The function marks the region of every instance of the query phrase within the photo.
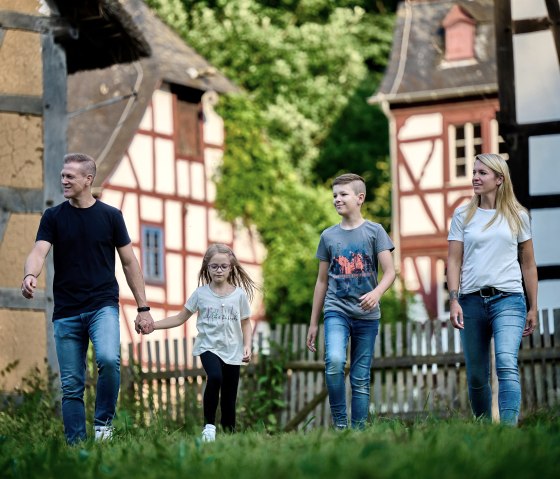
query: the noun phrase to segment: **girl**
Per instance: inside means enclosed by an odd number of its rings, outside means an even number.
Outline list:
[[[458,208],[454,213],[448,238],[449,242],[448,267],[447,271],[450,302],[450,319],[454,327],[460,330],[466,361],[469,396],[474,416],[491,419],[492,393],[490,383],[490,340],[494,335],[496,365],[499,387],[498,403],[501,423],[512,425],[517,424],[521,399],[521,392],[517,359],[522,336],[531,335],[537,325],[537,274],[528,212],[517,200],[514,194],[507,163],[501,156],[494,154],[480,154],[475,157],[472,182],[474,195],[469,204]],[[527,307],[523,292],[522,277],[525,283],[528,303]]]
[[[231,432],[235,431],[235,408],[241,364],[250,362],[251,356],[252,329],[250,322],[250,305],[256,286],[239,263],[234,253],[228,246],[221,244],[213,244],[205,253],[198,279],[198,287],[189,298],[183,310],[179,313],[154,323],[154,329],[166,329],[182,325],[196,312],[198,336],[195,341],[193,356],[200,356],[203,367],[207,375],[207,381],[203,399],[205,426],[202,433],[202,439],[205,443],[214,441],[216,433],[215,419],[218,401],[221,407],[221,425],[225,431]],[[143,332],[150,334],[149,328]]]

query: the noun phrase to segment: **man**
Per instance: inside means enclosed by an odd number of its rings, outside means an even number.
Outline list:
[[[48,252],[53,246],[54,264],[54,307],[53,318],[54,334],[62,388],[62,411],[66,440],[71,444],[87,439],[84,401],[86,354],[90,339],[96,352],[98,376],[94,424],[96,440],[111,439],[112,425],[120,384],[120,335],[118,302],[119,290],[115,275],[115,248],[119,255],[127,282],[138,305],[138,315],[135,322],[135,330],[140,333],[140,321],[148,329],[154,326],[146,301],[144,279],[138,262],[134,254],[121,211],[94,199],[91,189],[96,173],[95,161],[87,155],[75,153],[65,156],[61,177],[64,197],[68,200],[45,211],[40,222],[35,244],[26,261],[21,290],[24,297],[33,299],[38,276],[41,272]]]

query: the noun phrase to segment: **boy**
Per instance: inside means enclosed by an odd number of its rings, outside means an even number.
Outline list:
[[[351,408],[351,423],[353,428],[363,429],[367,420],[370,394],[370,374],[374,345],[378,330],[380,315],[379,300],[395,280],[395,271],[391,253],[395,246],[381,225],[364,219],[361,214],[361,207],[365,199],[366,191],[364,179],[356,174],[345,174],[336,178],[333,183],[334,206],[342,218],[341,223],[328,228],[322,233],[316,255],[320,261],[318,275],[314,293],[310,325],[307,337],[307,348],[314,353],[320,312],[324,307],[325,339],[325,375],[334,427],[338,429],[348,428],[346,408],[345,379],[346,350],[349,337],[351,338],[350,379],[352,393]],[[376,266],[379,260],[383,274],[381,282],[377,282],[378,271]]]

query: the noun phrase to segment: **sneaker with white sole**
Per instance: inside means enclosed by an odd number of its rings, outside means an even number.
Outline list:
[[[95,426],[94,430],[95,432],[95,441],[102,441],[111,440],[113,436],[113,427],[111,426]]]
[[[216,433],[216,429],[215,425],[210,424],[206,424],[202,432],[202,441],[205,442],[213,442],[215,441]]]

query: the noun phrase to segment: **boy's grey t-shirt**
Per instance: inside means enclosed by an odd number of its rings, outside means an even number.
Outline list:
[[[360,297],[374,289],[377,285],[378,266],[377,261],[377,255],[384,250],[394,251],[394,246],[389,236],[380,224],[366,220],[362,225],[351,230],[344,230],[338,224],[324,230],[321,236],[316,255],[318,259],[329,263],[328,274],[328,287],[324,304],[324,312],[335,311],[341,312],[351,318],[372,320],[380,318],[380,310],[379,306],[369,311],[364,311],[360,306]]]

